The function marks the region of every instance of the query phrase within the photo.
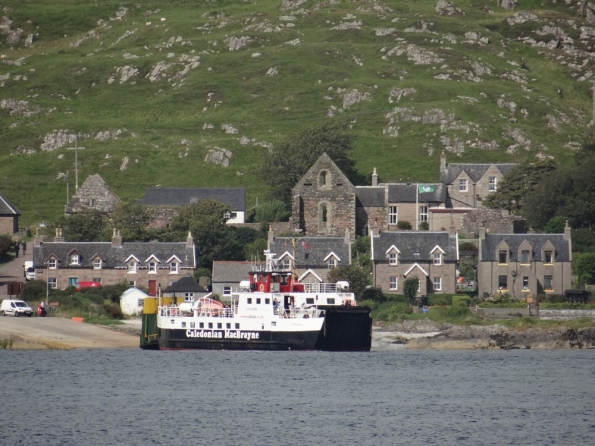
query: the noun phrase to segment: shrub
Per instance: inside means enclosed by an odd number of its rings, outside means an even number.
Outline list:
[[[429,223],[426,221],[422,221],[424,222],[419,223],[419,229],[422,230],[429,230]]]
[[[119,305],[111,302],[110,301],[106,301],[102,306],[105,311],[110,318],[119,320],[123,319],[123,314]]]
[[[414,300],[416,295],[419,288],[419,279],[417,278],[409,278],[411,279],[406,279],[404,283],[404,294],[406,298],[408,303],[412,304]]]
[[[467,296],[456,295],[452,297],[452,305],[453,307],[460,306],[469,307],[469,306],[471,302],[471,297]]]
[[[453,297],[452,295],[436,294],[432,294],[428,295],[428,305],[431,306],[439,306],[441,305],[448,306],[452,305],[452,301]]]
[[[407,299],[404,295],[394,294],[387,294],[386,296],[385,294],[386,300],[387,302],[392,303],[407,303]]]
[[[412,228],[412,224],[407,221],[398,221],[397,224],[397,228],[401,230],[411,230]]]
[[[21,297],[24,300],[35,300],[44,299],[46,295],[47,291],[47,282],[40,280],[34,280],[25,283]]]
[[[378,303],[372,300],[363,300],[359,302],[358,301],[358,306],[364,307],[368,307],[374,310]]]
[[[386,297],[382,291],[381,288],[377,287],[372,287],[364,290],[364,291],[361,298],[364,300],[370,300],[375,302],[379,302],[379,303],[387,301]]]

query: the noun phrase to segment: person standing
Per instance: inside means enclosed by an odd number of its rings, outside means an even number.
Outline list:
[[[21,244],[21,247],[23,255],[24,257],[26,254],[26,248],[27,246],[25,241],[24,240]]]
[[[14,248],[15,254],[17,259],[19,257],[20,245],[20,243],[18,242],[16,242]]]

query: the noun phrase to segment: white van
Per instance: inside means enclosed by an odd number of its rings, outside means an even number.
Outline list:
[[[4,299],[0,305],[0,316],[12,315],[16,317],[22,316],[26,316],[31,317],[33,313],[32,309],[22,300],[8,299]]]
[[[24,268],[24,276],[27,281],[30,280],[35,280],[35,269],[33,265],[33,261],[25,261],[23,266]]]

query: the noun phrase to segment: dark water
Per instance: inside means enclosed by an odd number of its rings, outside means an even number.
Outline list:
[[[0,351],[0,445],[50,445],[376,445],[593,445],[595,441],[595,351],[378,351],[369,353],[180,351],[152,352],[137,350],[82,350],[74,351]]]

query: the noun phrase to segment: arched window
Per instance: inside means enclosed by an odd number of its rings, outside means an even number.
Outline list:
[[[321,205],[321,221],[325,223],[327,222],[328,217],[327,212],[328,214],[328,209],[325,203],[324,205]]]

